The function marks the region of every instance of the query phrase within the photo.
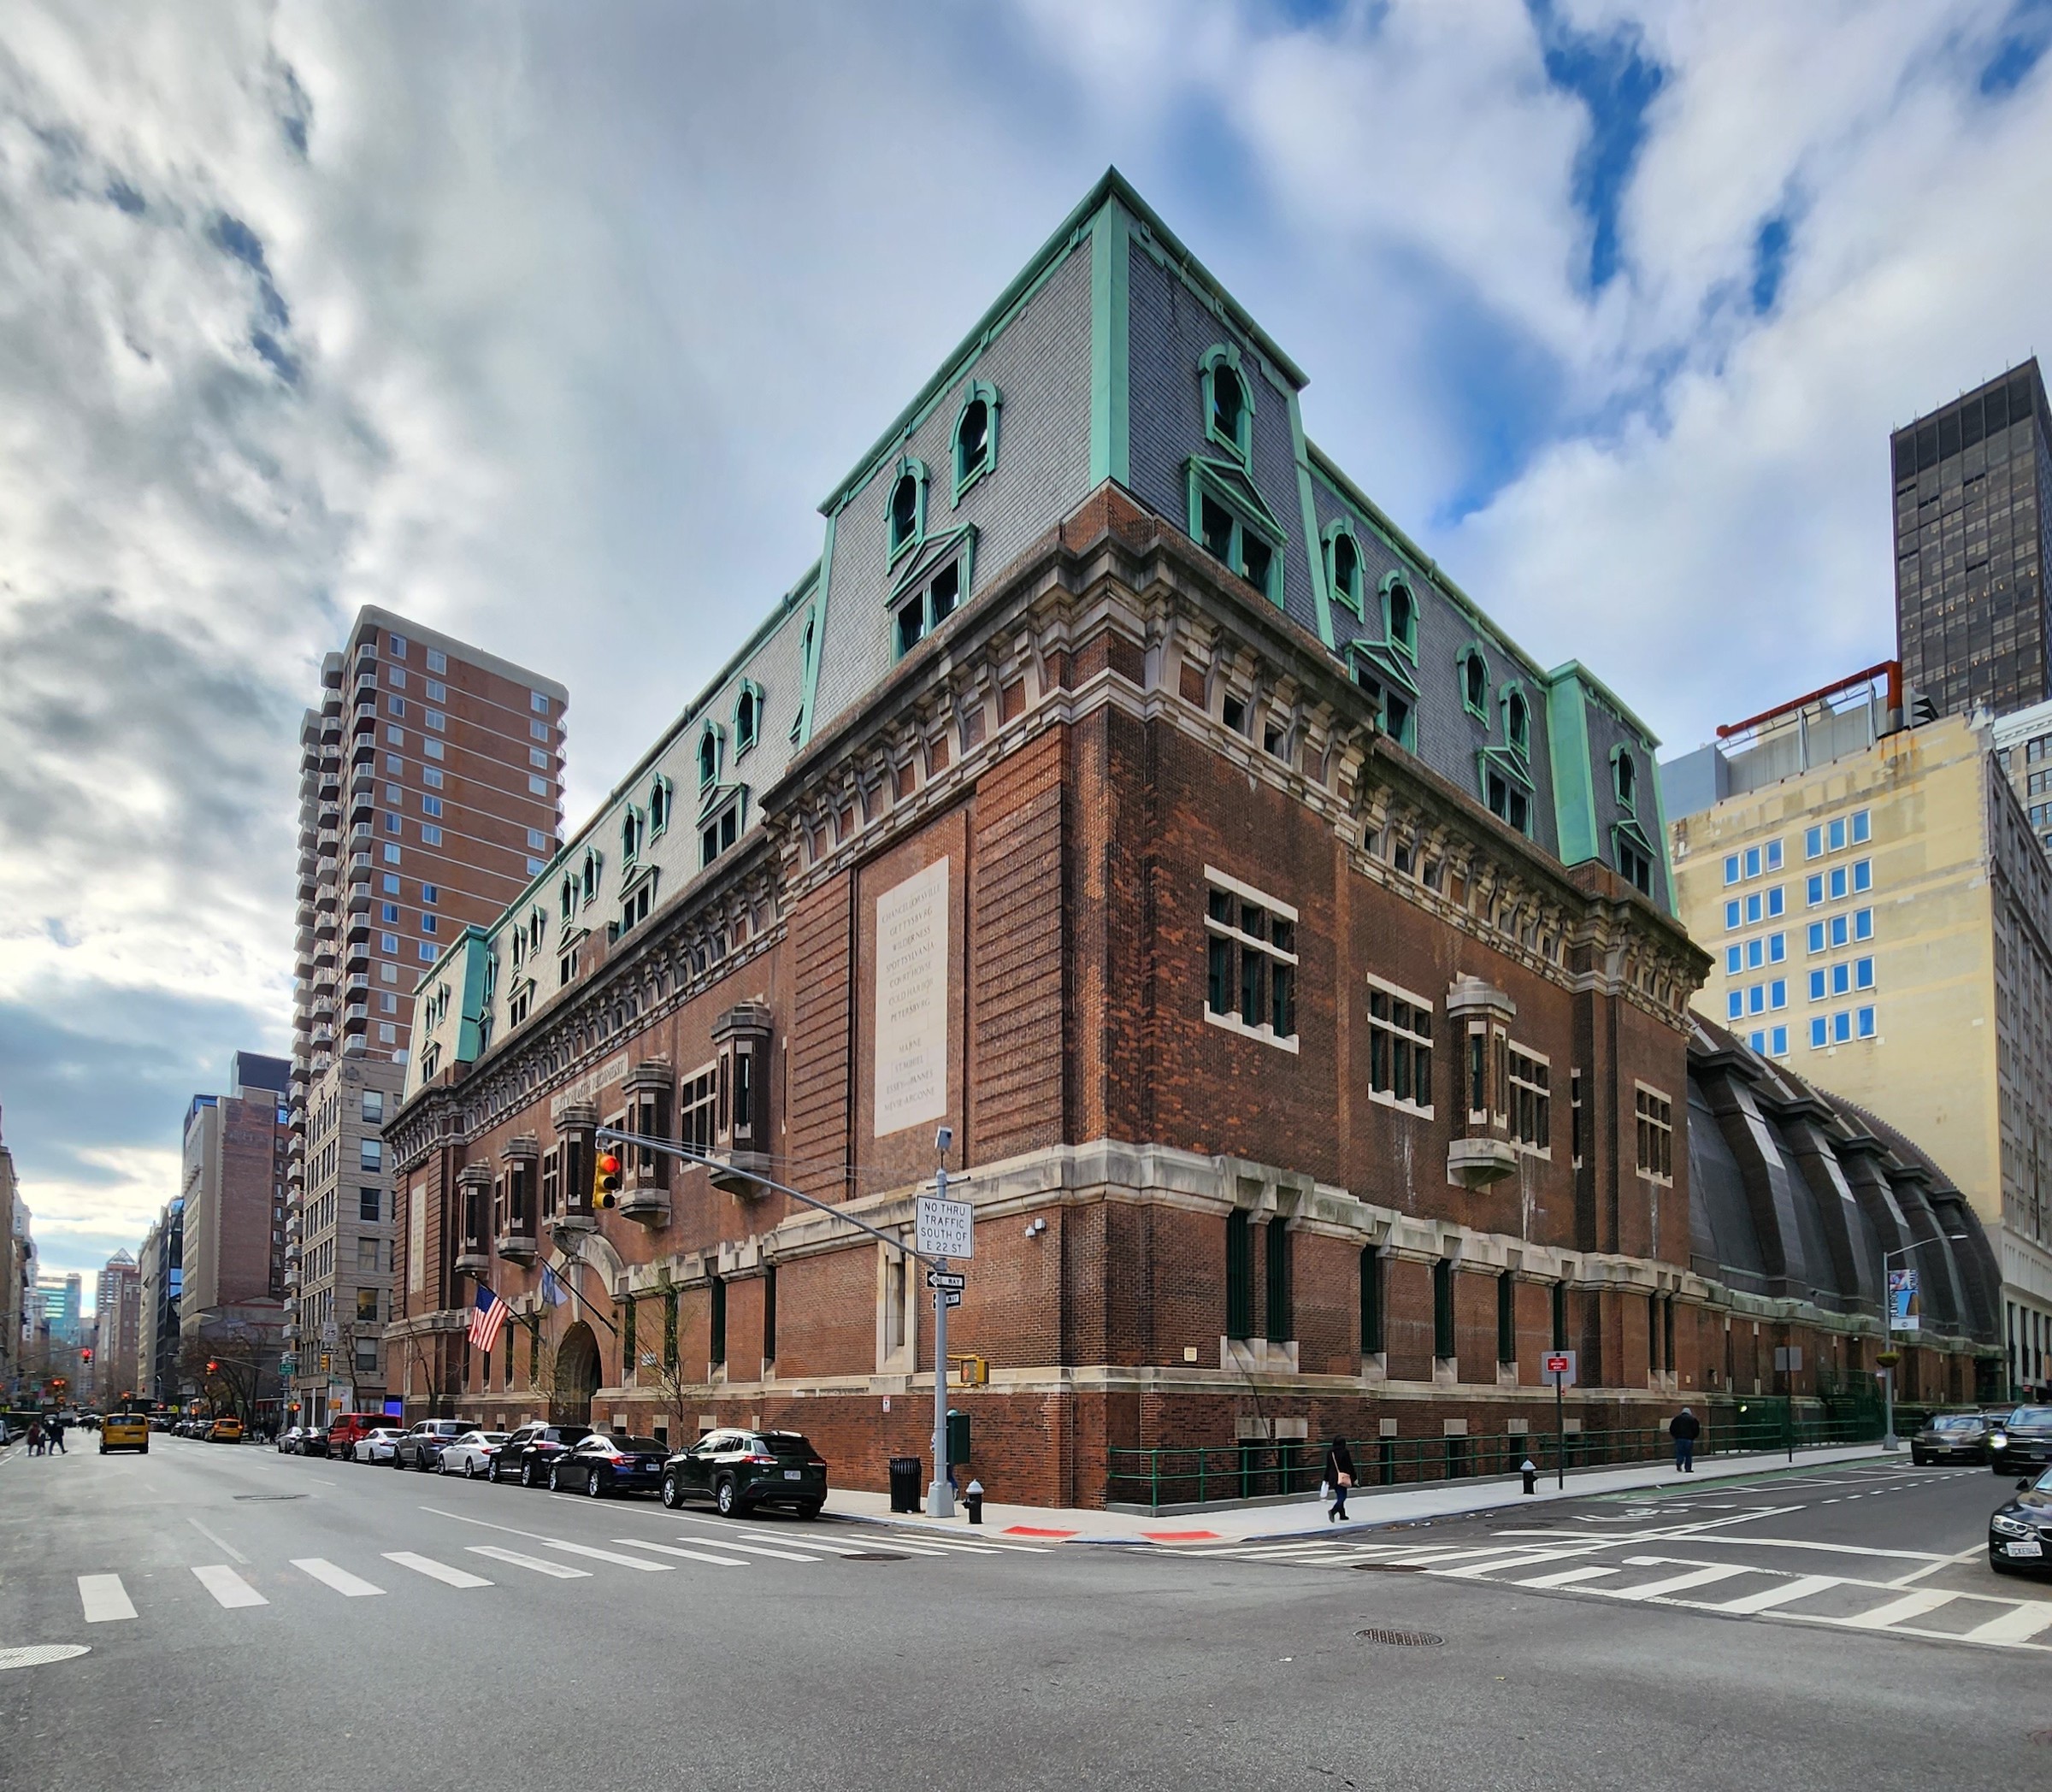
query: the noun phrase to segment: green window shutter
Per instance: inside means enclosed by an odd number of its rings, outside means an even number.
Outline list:
[[[1265,1257],[1265,1337],[1270,1342],[1286,1342],[1293,1335],[1290,1295],[1290,1267],[1291,1238],[1283,1221],[1278,1217],[1271,1219],[1266,1225]]]
[[[1226,1335],[1231,1338],[1246,1338],[1252,1334],[1253,1277],[1251,1227],[1246,1211],[1235,1208],[1226,1218]]]

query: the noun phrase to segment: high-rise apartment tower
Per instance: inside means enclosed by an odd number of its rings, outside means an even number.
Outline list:
[[[321,1423],[332,1412],[380,1401],[388,1382],[380,1337],[389,1306],[392,1207],[380,1129],[402,1088],[415,984],[466,923],[493,921],[555,856],[561,825],[564,687],[486,652],[374,607],[360,610],[344,649],[323,662],[321,700],[303,721],[289,1214],[286,1223],[287,1350],[298,1423]]]
[[[1999,716],[2052,697],[2052,553],[2046,525],[2052,521],[2052,416],[2037,363],[2034,357],[1892,434],[1898,651],[1903,678],[1947,714],[1963,713],[1978,704]]]

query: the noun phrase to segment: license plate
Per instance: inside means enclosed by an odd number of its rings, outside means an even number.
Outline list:
[[[2043,1555],[2043,1546],[2037,1539],[2010,1541],[2007,1546],[2007,1553],[2012,1557],[2037,1558]]]
[[[802,1478],[802,1471],[787,1469],[782,1471],[783,1478],[789,1480],[797,1480]]]

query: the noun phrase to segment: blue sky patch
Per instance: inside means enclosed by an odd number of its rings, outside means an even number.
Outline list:
[[[1998,97],[2012,93],[2034,69],[2052,39],[2052,0],[2017,0],[2004,24],[1996,48],[1980,72],[1977,85],[1983,95]]]

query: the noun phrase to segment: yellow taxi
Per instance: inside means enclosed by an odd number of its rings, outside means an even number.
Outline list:
[[[231,1417],[223,1417],[214,1420],[207,1434],[209,1441],[240,1444],[243,1439],[243,1427],[239,1419]]]
[[[103,1455],[112,1450],[132,1449],[140,1453],[147,1453],[149,1450],[150,1427],[147,1417],[140,1412],[108,1413],[101,1425],[99,1452]]]

